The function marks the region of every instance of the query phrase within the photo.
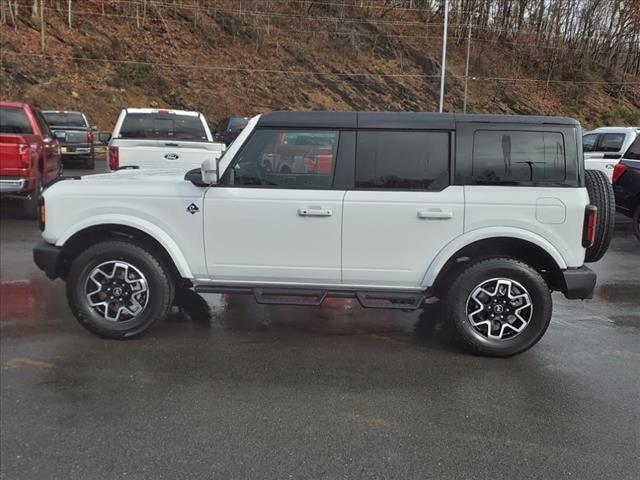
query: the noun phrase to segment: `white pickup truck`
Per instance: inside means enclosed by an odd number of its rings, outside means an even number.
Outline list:
[[[51,278],[64,278],[72,312],[83,326],[102,337],[121,338],[139,334],[168,313],[178,291],[190,288],[202,293],[251,293],[258,302],[318,306],[327,297],[355,297],[366,308],[420,309],[427,298],[438,299],[464,345],[482,355],[509,356],[534,346],[548,327],[552,312],[551,290],[561,291],[569,299],[592,298],[596,276],[584,263],[597,261],[607,250],[612,234],[614,207],[612,187],[603,173],[584,170],[580,124],[568,118],[411,113],[327,112],[276,112],[253,118],[219,161],[206,160],[201,167],[180,175],[177,171],[124,171],[57,182],[45,192],[41,212],[42,242],[34,248],[34,261]]]
[[[147,169],[152,168],[173,168],[185,171],[198,167],[204,160],[220,158],[226,146],[222,143],[215,143],[205,118],[201,113],[192,111],[144,108],[128,108],[121,111],[109,141],[108,152],[109,169],[113,171],[123,168]]]

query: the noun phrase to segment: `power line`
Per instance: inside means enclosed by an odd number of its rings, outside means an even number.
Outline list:
[[[292,70],[261,68],[253,68],[229,66],[215,66],[175,63],[132,60],[103,59],[35,53],[20,53],[0,49],[0,54],[8,53],[16,56],[31,57],[109,64],[145,65],[159,67],[178,68],[194,70],[205,70],[225,72],[259,73],[298,76],[334,76],[346,78],[357,77],[402,78],[439,78],[440,74],[430,75],[418,73],[414,74],[400,74],[376,72],[346,72],[324,71]],[[543,83],[548,81],[548,83],[590,85],[600,84],[617,85],[640,85],[640,81],[633,82],[621,81],[583,81],[538,79],[521,77],[494,77],[472,76],[469,78],[474,81],[517,82]],[[464,75],[455,75],[448,73],[448,77],[463,79]]]

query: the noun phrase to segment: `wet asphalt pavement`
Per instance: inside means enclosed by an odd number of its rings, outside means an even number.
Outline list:
[[[352,301],[331,300],[320,308],[259,306],[244,296],[195,296],[188,312],[176,312],[139,339],[116,341],[101,340],[81,328],[68,310],[62,281],[49,282],[31,261],[31,249],[40,236],[35,222],[17,219],[4,207],[0,221],[0,385],[0,479],[204,478],[211,479],[319,479],[530,478],[623,479],[640,477],[640,248],[625,218],[620,220],[610,252],[593,267],[600,275],[595,300],[569,301],[555,293],[554,318],[543,340],[529,352],[509,359],[486,359],[459,352],[435,307],[424,314],[365,310]]]

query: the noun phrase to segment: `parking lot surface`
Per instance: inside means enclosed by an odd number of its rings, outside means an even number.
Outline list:
[[[436,307],[423,313],[365,310],[352,301],[331,300],[320,308],[260,306],[243,296],[194,296],[191,307],[158,324],[141,338],[125,341],[107,341],[89,334],[71,317],[62,281],[49,282],[31,261],[31,247],[40,239],[36,223],[15,218],[9,209],[3,209],[1,221],[0,360],[1,479],[202,478],[219,479],[252,478],[395,478],[523,478],[639,478],[640,470],[640,248],[626,219],[620,219],[612,246],[602,262],[592,265],[600,277],[593,301],[569,301],[554,293],[554,313],[550,328],[541,342],[527,353],[508,359],[479,358],[459,351]]]

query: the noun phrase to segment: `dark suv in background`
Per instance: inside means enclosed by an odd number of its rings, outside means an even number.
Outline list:
[[[246,126],[249,118],[241,116],[229,116],[224,118],[218,123],[214,137],[214,141],[217,142],[223,143],[228,146],[234,141],[239,134]]]
[[[83,166],[88,169],[94,169],[95,165],[94,138],[93,132],[95,128],[91,126],[86,117],[82,112],[70,111],[58,111],[51,110],[42,112],[50,128],[58,140],[60,144],[63,163],[72,160],[79,160],[83,162]]]
[[[623,156],[620,162],[615,166],[612,179],[616,205],[616,209],[623,214],[632,218],[632,227],[635,235],[640,241],[640,137],[638,137]]]

